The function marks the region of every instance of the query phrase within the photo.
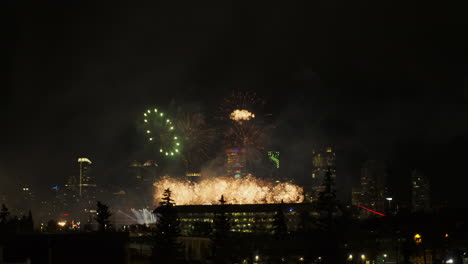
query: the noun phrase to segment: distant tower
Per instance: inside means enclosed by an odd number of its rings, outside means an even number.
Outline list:
[[[241,178],[247,175],[246,160],[245,152],[246,150],[242,148],[233,148],[225,150],[226,156],[225,166],[226,176],[231,177],[233,177],[237,179]]]
[[[132,162],[131,163],[129,166],[129,173],[131,178],[131,182],[138,182],[142,181],[142,164],[136,160]]]
[[[330,176],[332,181],[336,182],[336,155],[333,151],[331,147],[328,147],[319,151],[313,151],[312,162],[313,167],[312,170],[312,199],[316,199],[318,194],[324,191],[324,186],[323,184],[325,180],[325,176],[329,170]]]
[[[156,181],[158,172],[158,168],[159,166],[155,161],[151,160],[147,160],[143,165],[142,176],[142,181],[145,182],[154,183],[154,181]]]
[[[78,183],[79,191],[79,197],[83,197],[84,193],[87,193],[94,197],[94,194],[96,185],[93,181],[93,180],[90,174],[90,170],[92,162],[87,158],[78,158],[79,168],[79,185]]]
[[[379,212],[383,212],[385,209],[386,180],[387,176],[386,167],[384,163],[379,161],[373,160],[366,161],[361,169],[361,191],[360,204],[366,207]]]
[[[414,212],[429,211],[430,209],[430,184],[426,176],[421,173],[421,172],[417,170],[413,170],[411,174],[411,179],[412,209]]]

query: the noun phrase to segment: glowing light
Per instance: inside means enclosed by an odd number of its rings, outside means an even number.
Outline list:
[[[178,146],[181,144],[177,143],[175,144]]]
[[[449,259],[444,262],[449,264],[454,263],[453,259]]]
[[[149,113],[151,113],[151,111],[149,110],[146,111]]]
[[[357,206],[360,207],[375,214],[381,215],[382,216],[386,216],[386,215],[370,209],[360,205]]]
[[[391,201],[394,199],[392,197],[388,197],[387,199],[386,197],[386,200]]]
[[[163,113],[160,113],[160,116],[163,116]]]
[[[363,260],[367,258],[366,257],[363,253],[361,256],[361,260],[362,258]]]
[[[150,132],[150,130],[145,131],[149,134]]]
[[[154,109],[155,114],[158,110],[156,109]]]
[[[170,127],[171,130],[175,129],[173,128],[175,127]]]
[[[353,259],[353,255],[351,254],[349,254],[348,259],[351,260]]]
[[[163,193],[166,188],[172,189],[172,197],[177,205],[190,205],[217,204],[220,196],[223,195],[228,202],[234,204],[247,204],[280,203],[282,200],[286,203],[299,203],[304,200],[303,189],[296,185],[289,183],[276,183],[254,178],[249,176],[238,179],[227,177],[217,177],[202,179],[199,183],[195,183],[188,181],[165,177],[154,183],[155,188],[154,197],[155,204],[158,204]]]
[[[418,233],[414,235],[414,240],[416,244],[420,244],[422,242],[422,238],[420,234],[418,234]]]
[[[174,137],[175,140],[177,140],[177,137]]]
[[[64,227],[66,225],[66,221],[60,221],[56,223],[61,227]]]
[[[160,152],[163,152],[162,148],[161,150],[160,148]]]
[[[235,121],[239,122],[243,120],[249,120],[255,117],[256,116],[252,113],[246,110],[242,110],[236,109],[230,115],[230,119]]]
[[[176,152],[178,152],[178,149],[175,149]]]
[[[154,140],[152,139],[154,138],[149,138],[150,141]]]
[[[147,119],[144,119],[144,122],[147,123],[148,122]]]
[[[145,118],[147,115],[145,112],[144,114]]]
[[[387,254],[383,254],[383,257],[386,258],[387,256]]]
[[[304,261],[304,259],[305,258],[301,257],[300,256],[299,261],[303,262],[301,261]]]
[[[449,236],[449,234],[447,232],[445,235],[445,238],[448,238]]]

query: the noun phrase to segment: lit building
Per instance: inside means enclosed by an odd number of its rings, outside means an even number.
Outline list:
[[[271,233],[272,231],[274,218],[280,204],[230,204],[225,207],[225,212],[230,221],[231,232],[250,233]],[[220,210],[220,205],[183,205],[181,206],[175,206],[179,217],[181,233],[185,236],[195,232],[197,228],[209,228],[212,224],[215,213]],[[300,212],[315,212],[312,203],[284,203],[282,205],[288,231],[298,231],[301,227],[301,216]]]
[[[95,213],[96,203],[96,185],[93,178],[91,176],[91,166],[92,162],[87,158],[78,158],[79,167],[78,190],[79,209],[81,210],[81,213],[85,213],[89,216],[90,213]],[[80,214],[77,216],[80,217]]]
[[[90,174],[90,170],[92,162],[87,158],[78,158],[78,162],[80,167],[79,176],[79,185],[78,183],[80,197],[83,197],[84,193],[90,194],[94,192],[95,192],[94,187],[96,187]]]
[[[387,175],[385,163],[379,161],[373,160],[366,161],[361,169],[361,188],[360,205],[379,212],[385,212],[386,192],[386,179]],[[365,211],[361,211],[365,214],[369,214]]]
[[[336,183],[336,155],[333,151],[331,147],[327,147],[327,148],[321,151],[313,151],[312,164],[312,175],[311,173],[312,179],[312,192],[311,196],[313,201],[318,198],[319,193],[324,191],[325,186],[323,185],[327,171],[330,170],[331,174],[331,179]]]
[[[154,161],[152,160],[148,160],[143,164],[142,173],[142,181],[145,182],[152,184],[157,178],[158,174],[158,169],[159,165]]]
[[[142,179],[142,164],[136,160],[132,162],[131,163],[129,166],[129,172],[131,179],[132,182],[139,181],[143,180]]]
[[[411,194],[412,210],[416,212],[421,211],[430,211],[430,185],[427,177],[417,170],[413,170],[411,174]]]
[[[356,206],[360,205],[361,201],[361,189],[359,188],[354,188],[353,186],[351,196],[351,204],[354,206]]]
[[[232,148],[225,151],[226,155],[226,159],[225,166],[226,176],[231,177],[240,178],[244,177],[248,174],[246,166],[246,157],[245,152],[246,150],[242,148]]]

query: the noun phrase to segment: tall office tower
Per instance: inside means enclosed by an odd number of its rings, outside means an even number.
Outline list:
[[[81,198],[85,194],[83,193],[95,192],[94,187],[97,187],[96,186],[90,174],[91,161],[87,158],[78,158],[79,168],[79,194]]]
[[[353,206],[357,206],[361,204],[361,190],[362,189],[353,187],[352,189],[351,196],[351,203]]]
[[[430,211],[430,184],[427,177],[419,171],[415,169],[411,174],[411,184],[412,210],[415,212]]]
[[[226,176],[231,177],[233,177],[237,179],[244,177],[248,174],[246,166],[246,159],[245,152],[246,150],[242,148],[231,148],[226,150],[225,149],[226,157],[225,166]]]
[[[131,163],[129,166],[129,173],[131,178],[130,181],[131,182],[133,183],[138,182],[142,180],[142,164],[136,160],[132,162]]]
[[[91,176],[91,166],[92,162],[87,158],[78,158],[79,167],[78,190],[79,197],[80,207],[85,213],[90,213],[95,212],[96,204],[96,185],[93,178]]]
[[[144,164],[143,162],[142,173],[142,181],[146,184],[152,184],[157,180],[158,174],[158,170],[159,166],[155,161],[151,160],[147,160]]]
[[[380,161],[372,160],[366,161],[361,169],[361,199],[360,201],[361,205],[373,210],[380,212],[382,212],[385,210],[386,180],[387,175],[385,163]]]
[[[324,191],[324,185],[323,185],[327,171],[330,170],[331,175],[331,179],[336,183],[336,154],[331,147],[328,147],[323,150],[317,151],[313,150],[312,165],[313,165],[312,170],[312,192],[311,197],[312,195],[312,200],[316,199],[320,193]]]

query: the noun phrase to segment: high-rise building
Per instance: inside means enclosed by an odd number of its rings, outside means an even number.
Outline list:
[[[411,174],[411,194],[412,210],[416,212],[426,211],[430,211],[430,184],[426,176],[421,173],[421,172],[417,170],[413,170]]]
[[[330,146],[324,149],[319,151],[314,150],[312,154],[313,154],[312,159],[312,175],[311,173],[312,179],[312,193],[311,195],[313,200],[317,198],[319,193],[323,192],[325,188],[323,184],[325,179],[325,176],[329,170],[331,174],[331,179],[336,183],[336,154]]]
[[[90,170],[92,162],[87,158],[78,158],[79,168],[79,194],[81,198],[85,194],[83,193],[88,193],[88,195],[96,191],[95,190],[96,185],[93,180],[90,173]]]
[[[385,212],[386,192],[386,182],[387,174],[386,167],[385,163],[380,161],[373,160],[366,161],[361,169],[361,188],[360,205],[364,206],[372,210],[379,212]],[[366,212],[362,211],[367,214],[367,210]]]
[[[244,177],[248,174],[246,164],[246,156],[245,154],[246,150],[242,148],[230,148],[225,151],[226,155],[225,168],[226,174],[227,175],[225,176],[237,178],[236,179]]]

